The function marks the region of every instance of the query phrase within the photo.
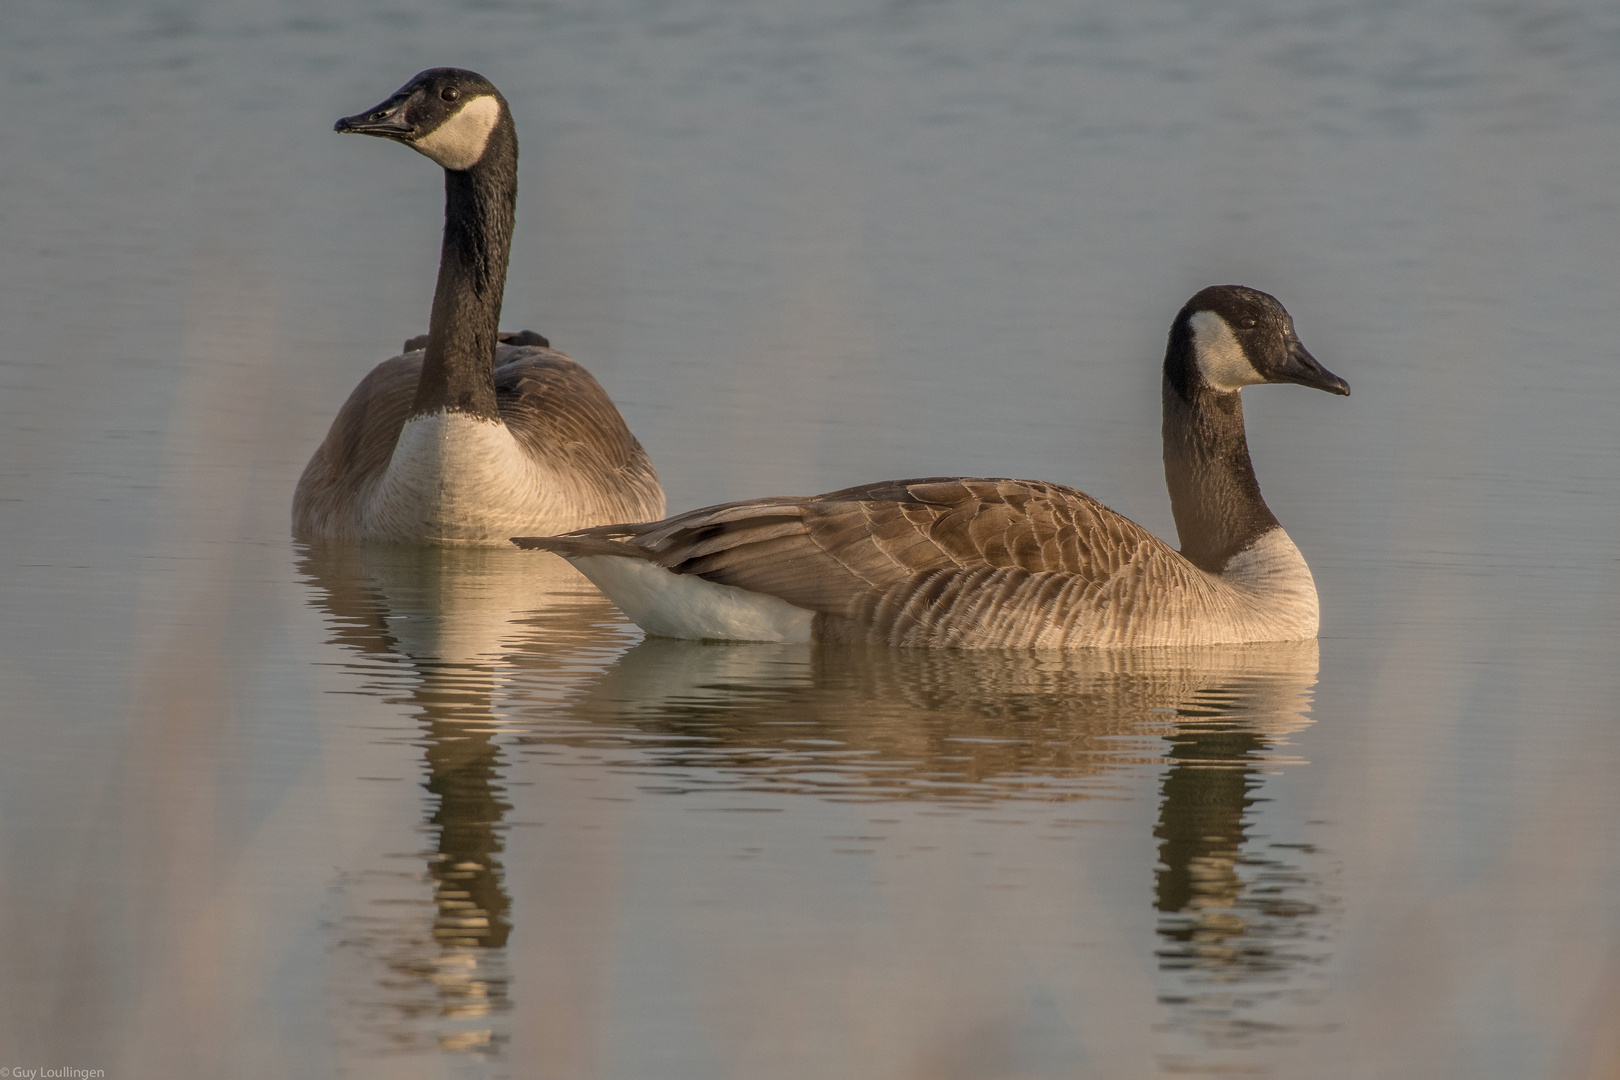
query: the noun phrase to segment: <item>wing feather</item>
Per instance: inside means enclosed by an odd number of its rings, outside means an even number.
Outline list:
[[[622,543],[676,572],[771,595],[818,613],[822,639],[914,644],[1056,645],[1075,629],[1081,609],[1111,604],[1121,572],[1134,580],[1144,563],[1180,558],[1152,534],[1076,490],[1059,485],[1019,480],[936,477],[865,485],[813,497],[783,497],[723,504],[643,525],[605,527],[573,534],[611,545]]]
[[[586,369],[562,353],[547,347],[503,344],[497,347],[495,374],[497,408],[511,434],[536,462],[550,465],[577,490],[603,504],[590,516],[653,521],[664,513],[663,495],[654,466],[609,396]]]
[[[293,510],[293,525],[295,536],[349,536],[357,494],[381,476],[386,470],[413,402],[421,367],[421,354],[407,354],[390,358],[372,369],[351,392],[333,421],[326,436],[309,461],[296,487]]]

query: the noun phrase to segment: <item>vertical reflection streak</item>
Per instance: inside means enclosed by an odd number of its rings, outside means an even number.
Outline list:
[[[728,790],[806,795],[846,802],[905,801],[979,807],[1012,802],[1134,798],[1129,776],[1145,767],[1160,767],[1159,810],[1145,862],[1157,856],[1152,903],[1156,946],[1146,960],[1159,971],[1167,1041],[1179,1048],[1160,1061],[1171,1072],[1199,1068],[1227,1052],[1290,1039],[1324,1022],[1307,1010],[1316,1003],[1312,973],[1327,955],[1333,915],[1312,845],[1271,842],[1257,818],[1268,776],[1297,762],[1287,751],[1289,735],[1307,724],[1318,661],[1316,642],[1195,650],[1149,650],[1061,654],[775,646],[718,646],[650,639],[628,651],[568,710],[575,727],[551,717],[518,738],[518,745],[591,745],[609,766],[658,777],[648,796],[675,797]]]
[[[588,640],[613,636],[602,625],[609,608],[558,560],[536,560],[525,553],[354,546],[307,549],[299,567],[315,589],[314,603],[331,617],[335,644],[348,648],[365,662],[349,664],[373,691],[407,710],[418,726],[426,806],[416,830],[431,837],[431,849],[407,856],[421,869],[348,875],[342,881],[352,912],[340,920],[341,946],[357,953],[372,970],[345,1004],[374,1050],[393,1053],[428,1050],[499,1056],[509,1039],[511,1001],[506,950],[513,928],[503,863],[507,760],[497,736],[504,723],[497,706],[514,650],[519,650],[537,609],[575,627]],[[565,664],[566,654],[548,659]]]
[[[430,860],[429,871],[436,883],[435,903],[439,911],[433,930],[434,937],[446,946],[504,948],[511,927],[506,917],[510,902],[502,887],[503,869],[497,855],[504,849],[497,830],[511,805],[503,800],[501,752],[486,732],[467,732],[464,719],[436,714],[470,706],[450,693],[451,703],[440,701],[424,705],[423,716],[427,738],[425,753],[428,775],[424,787],[440,801],[428,821],[438,830],[437,859]],[[490,708],[488,695],[477,695],[487,716]]]
[[[1257,794],[1277,757],[1289,725],[1279,727],[1236,686],[1222,695],[1204,694],[1178,709],[1175,730],[1165,736],[1169,745],[1154,836],[1159,842],[1153,904],[1158,913],[1158,966],[1171,984],[1159,1001],[1170,1010],[1171,1024],[1215,1048],[1241,1048],[1255,1042],[1289,1037],[1297,1026],[1279,1019],[1266,1007],[1286,996],[1308,1005],[1310,995],[1299,977],[1326,954],[1307,943],[1322,936],[1326,912],[1321,879],[1309,859],[1317,853],[1309,844],[1268,844],[1265,855],[1257,852],[1255,807],[1266,800]],[[1301,694],[1296,709],[1306,712],[1309,700]]]
[[[427,979],[433,985],[440,1017],[462,1023],[486,1022],[511,1009],[504,952],[510,930],[507,914],[511,904],[504,887],[504,870],[497,856],[503,848],[499,833],[504,815],[512,807],[503,800],[501,752],[490,735],[493,669],[471,665],[420,664],[421,680],[414,693],[425,735],[426,790],[438,799],[426,823],[437,834],[436,850],[427,857],[427,876],[433,883],[434,917],[430,934],[439,951],[415,965],[405,960],[400,969]],[[437,1038],[442,1050],[498,1051],[506,1037],[486,1026],[442,1031]]]

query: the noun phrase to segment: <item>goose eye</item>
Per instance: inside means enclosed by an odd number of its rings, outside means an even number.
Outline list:
[[[452,86],[448,86],[441,89],[440,94],[441,99],[447,102],[455,102],[460,96],[458,89]]]
[[[1244,317],[1238,321],[1239,328],[1246,330],[1251,330],[1255,328],[1257,324],[1257,320],[1252,317]]]

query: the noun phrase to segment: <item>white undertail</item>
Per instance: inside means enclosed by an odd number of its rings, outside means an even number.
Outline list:
[[[811,641],[813,613],[773,596],[708,581],[695,575],[677,574],[643,558],[611,555],[576,556],[569,560],[625,613],[631,620],[651,634],[689,639],[803,643]]]

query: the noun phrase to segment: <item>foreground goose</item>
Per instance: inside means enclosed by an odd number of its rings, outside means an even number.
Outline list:
[[[1348,383],[1324,369],[1301,345],[1287,311],[1270,295],[1238,286],[1215,286],[1197,293],[1179,313],[1170,332],[1163,377],[1165,467],[1181,552],[1079,491],[1056,484],[1008,479],[937,478],[882,482],[809,498],[779,497],[707,507],[660,522],[592,528],[564,536],[515,538],[519,546],[554,550],[571,561],[631,618],[651,634],[686,638],[931,646],[1068,648],[1201,645],[1314,638],[1319,626],[1318,599],[1310,569],[1261,497],[1247,449],[1239,391],[1247,384],[1293,382],[1348,396]]]
[[[303,539],[503,544],[516,531],[556,532],[615,521],[656,519],[664,513],[664,496],[652,464],[607,395],[589,373],[534,333],[497,334],[514,219],[518,142],[507,102],[491,83],[471,71],[442,68],[423,72],[372,110],[337,121],[336,130],[393,139],[424,154],[445,169],[446,204],[443,246],[428,335],[370,372],[346,401],[298,483],[293,506],[293,533]]]

